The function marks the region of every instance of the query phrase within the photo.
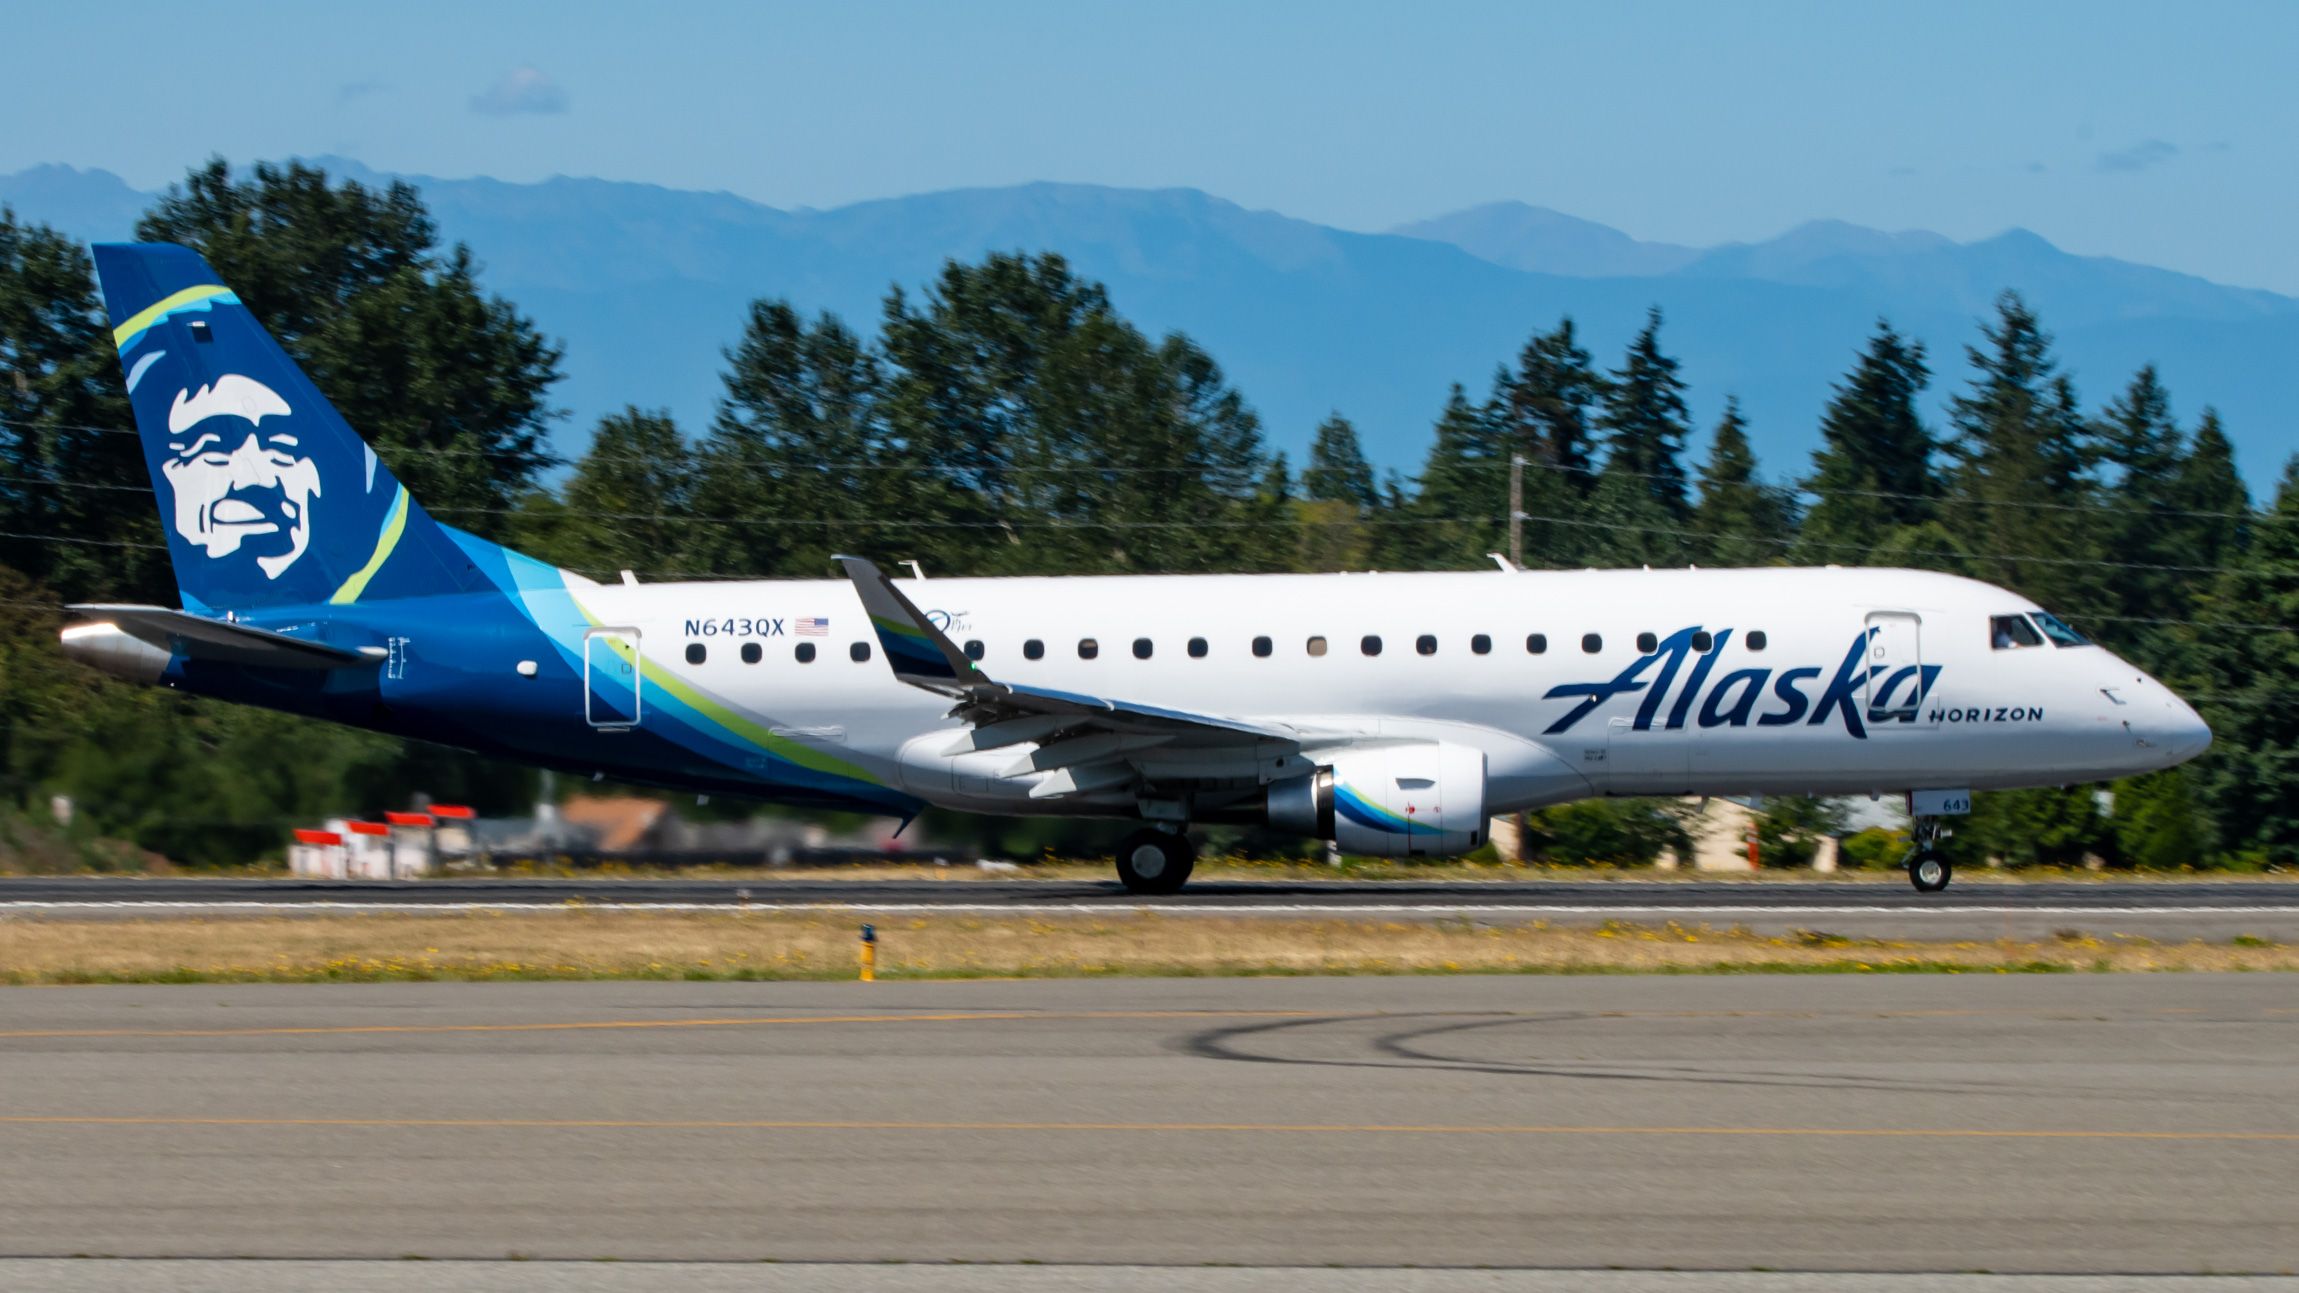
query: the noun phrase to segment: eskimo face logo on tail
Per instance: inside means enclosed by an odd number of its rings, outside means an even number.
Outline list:
[[[323,493],[318,469],[288,424],[263,425],[267,419],[289,419],[294,411],[278,393],[249,377],[231,373],[200,389],[179,391],[168,413],[170,457],[161,467],[174,495],[173,520],[177,533],[216,560],[242,555],[253,560],[267,579],[276,579],[303,555],[309,546],[312,503]]]

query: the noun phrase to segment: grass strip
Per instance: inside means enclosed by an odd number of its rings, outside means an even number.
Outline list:
[[[879,978],[1118,977],[1375,974],[1998,973],[2299,970],[2299,947],[2246,936],[2223,942],[2169,942],[2068,931],[2040,940],[1948,941],[1855,938],[1808,930],[1781,935],[1699,925],[1610,922],[1601,925],[1117,913],[1109,916],[930,916],[877,922]],[[856,974],[858,921],[833,913],[481,912],[443,915],[382,913],[223,919],[193,917],[127,920],[14,919],[0,922],[0,984],[339,982],[454,980],[813,980],[851,978]]]

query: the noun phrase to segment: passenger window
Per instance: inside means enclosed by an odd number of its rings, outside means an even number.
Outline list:
[[[2031,617],[2043,634],[2057,646],[2077,646],[2090,645],[2089,640],[2049,612],[2039,610],[2031,613]]]
[[[1080,659],[1089,660],[1097,658],[1098,654],[1098,640],[1091,638],[1084,638],[1079,641],[1077,651]]]
[[[1312,657],[1323,657],[1327,652],[1327,639],[1322,636],[1313,636],[1307,639],[1306,646],[1307,654]]]
[[[1367,656],[1377,656],[1381,653],[1383,648],[1382,639],[1377,635],[1365,635],[1361,640],[1361,652]]]
[[[1033,661],[1041,659],[1046,651],[1042,640],[1036,639],[1029,639],[1024,642],[1023,651],[1025,659]]]
[[[984,658],[986,651],[984,644],[979,640],[968,640],[963,647],[964,654],[969,660],[978,662]]]
[[[802,664],[812,662],[817,654],[815,644],[808,642],[801,642],[796,645],[794,653],[796,661]]]
[[[1602,651],[1602,637],[1597,634],[1591,633],[1583,635],[1581,642],[1584,653],[1596,654]]]
[[[850,644],[850,659],[858,663],[867,662],[871,657],[872,651],[869,643],[858,641]]]
[[[1438,648],[1438,640],[1434,635],[1425,634],[1417,636],[1415,645],[1417,653],[1424,656],[1434,655]]]
[[[1490,636],[1485,634],[1477,634],[1472,636],[1470,644],[1473,653],[1479,655],[1489,654],[1492,644]]]
[[[1187,644],[1187,653],[1192,658],[1203,658],[1207,656],[1209,649],[1208,641],[1201,637],[1192,637]]]
[[[2020,615],[2000,615],[1991,618],[1991,645],[1993,649],[2000,650],[2042,646],[2043,639],[2025,617]]]
[[[1257,636],[1252,640],[1251,649],[1254,656],[1258,658],[1267,658],[1273,654],[1273,640],[1267,636]]]
[[[1651,654],[1657,650],[1658,640],[1654,633],[1647,631],[1639,634],[1636,640],[1636,644],[1640,653]]]
[[[1768,643],[1767,634],[1762,630],[1751,630],[1746,635],[1744,640],[1747,649],[1752,652],[1759,652],[1765,650]]]
[[[760,643],[753,641],[747,641],[740,647],[740,656],[743,663],[753,665],[760,663],[763,653]]]
[[[1534,633],[1529,635],[1526,640],[1526,649],[1529,654],[1544,654],[1548,646],[1545,634]]]
[[[1150,659],[1153,653],[1153,644],[1151,639],[1144,637],[1135,639],[1132,644],[1132,652],[1135,658],[1145,660]]]
[[[1705,654],[1711,650],[1714,644],[1713,635],[1707,631],[1703,630],[1695,632],[1692,638],[1692,648],[1696,652]]]
[[[691,665],[700,665],[704,663],[707,656],[707,650],[703,643],[691,642],[685,647],[685,661]]]

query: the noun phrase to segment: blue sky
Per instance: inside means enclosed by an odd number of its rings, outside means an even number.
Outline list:
[[[1693,243],[1757,239],[1820,216],[1974,238],[2025,225],[2074,251],[2117,256],[2299,294],[2299,93],[2299,5],[2258,3],[1737,4],[895,3],[788,6],[757,3],[245,3],[13,4],[0,66],[10,105],[0,136],[0,172],[51,160],[107,168],[154,188],[212,152],[238,160],[338,152],[386,169],[524,180],[564,173],[732,191],[779,206],[823,206],[939,188],[1048,179],[1139,186],[1182,185],[1339,226],[1370,230],[1492,199],[1522,199],[1605,222],[1641,237]]]

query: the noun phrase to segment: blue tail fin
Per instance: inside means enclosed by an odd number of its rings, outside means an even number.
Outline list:
[[[194,611],[246,610],[467,591],[484,585],[461,546],[428,516],[200,256],[184,247],[161,244],[97,244],[93,252],[184,605]]]

